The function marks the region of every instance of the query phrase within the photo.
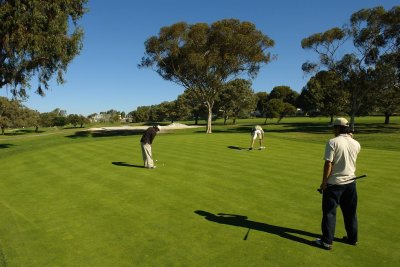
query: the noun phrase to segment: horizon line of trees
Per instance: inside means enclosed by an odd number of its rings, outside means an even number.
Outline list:
[[[210,24],[204,23],[189,24],[184,21],[162,27],[157,35],[152,36],[145,41],[145,53],[139,64],[138,68],[151,68],[162,78],[182,86],[186,90],[176,100],[151,106],[143,106],[130,113],[133,121],[174,121],[184,117],[194,118],[196,122],[203,117],[207,118],[207,133],[211,133],[212,121],[218,118],[232,118],[234,124],[237,118],[249,116],[252,110],[264,117],[281,119],[292,114],[300,108],[310,115],[319,115],[333,116],[345,114],[350,115],[350,125],[354,128],[355,116],[373,113],[384,113],[386,125],[390,122],[390,117],[400,109],[400,5],[387,10],[380,6],[360,10],[352,14],[346,24],[304,38],[301,42],[302,49],[313,51],[319,58],[314,61],[307,61],[301,66],[304,73],[312,76],[299,95],[286,86],[276,86],[269,95],[265,92],[254,94],[250,81],[257,77],[261,67],[277,58],[268,51],[274,46],[274,41],[258,29],[252,22],[235,19],[223,19]],[[82,48],[83,30],[77,23],[86,12],[87,0],[55,1],[34,0],[17,2],[5,0],[0,2],[0,80],[0,88],[8,87],[15,98],[25,99],[33,77],[38,78],[36,94],[44,95],[45,90],[49,88],[49,81],[55,75],[59,84],[64,82],[63,76],[69,64]],[[16,102],[4,104],[0,114],[1,124],[7,127],[27,124],[28,119],[17,114],[36,113]],[[99,114],[108,121],[117,121],[122,115],[114,112]],[[51,124],[62,124],[63,119],[55,120]],[[13,115],[6,109],[17,110]],[[28,124],[38,124],[35,119]],[[237,77],[248,77],[247,81]]]
[[[6,128],[18,128],[35,127],[35,132],[39,132],[39,127],[63,127],[70,124],[75,128],[79,125],[81,128],[86,124],[90,122],[89,118],[82,115],[72,114],[67,115],[67,111],[57,108],[50,112],[45,112],[41,113],[36,110],[31,109],[23,105],[20,100],[14,99],[9,99],[5,97],[0,97],[0,124],[1,134],[4,135]]]
[[[227,84],[216,97],[212,112],[212,121],[222,117],[225,125],[228,119],[232,119],[232,123],[236,124],[237,119],[253,116],[264,117],[266,124],[267,119],[278,118],[278,122],[285,117],[296,114],[296,100],[299,94],[288,86],[278,86],[274,87],[270,94],[263,92],[254,93],[251,87],[251,81],[242,79],[235,79]],[[172,123],[181,120],[193,120],[197,126],[199,120],[207,120],[209,114],[207,104],[199,100],[194,95],[195,93],[191,89],[183,91],[185,92],[178,96],[176,100],[163,102],[157,105],[144,106],[140,106],[135,110],[128,113],[128,117],[135,123],[142,122],[159,122],[168,121]]]

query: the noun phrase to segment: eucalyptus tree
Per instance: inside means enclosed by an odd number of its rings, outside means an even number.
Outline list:
[[[319,113],[317,106],[317,103],[315,98],[314,95],[312,95],[307,86],[304,86],[296,102],[296,107],[300,108],[304,113],[310,116],[312,116],[317,113]]]
[[[207,116],[207,112],[206,107],[203,101],[196,96],[195,90],[189,88],[189,89],[185,90],[182,94],[178,96],[178,102],[182,104],[182,108],[186,107],[187,111],[188,112],[186,113],[190,113],[192,118],[188,119],[194,119],[195,123],[195,125],[199,125],[198,124],[199,119]],[[189,117],[191,116],[188,114]]]
[[[25,107],[23,107],[22,113],[24,125],[22,126],[29,127],[35,127],[35,132],[37,132],[39,131],[40,121],[40,112],[36,111],[38,110],[33,110],[29,108]]]
[[[304,90],[308,90],[308,97],[312,99],[315,104],[315,108],[320,111],[321,114],[330,116],[331,124],[333,121],[333,117],[347,111],[348,104],[349,98],[348,92],[344,90],[340,90],[341,84],[341,78],[336,72],[332,71],[320,71],[314,76],[309,80]]]
[[[139,122],[146,122],[150,120],[150,116],[151,106],[140,106],[135,110],[130,112],[129,114],[132,118],[132,122],[134,123]]]
[[[266,92],[256,92],[255,95],[257,99],[256,108],[256,112],[257,112],[264,117],[267,118],[266,116],[266,112],[268,99],[268,93]],[[265,122],[264,125],[266,122],[265,120]]]
[[[80,116],[77,114],[69,114],[67,118],[67,122],[71,124],[76,128],[80,121]]]
[[[349,26],[345,26],[341,28],[336,27],[321,33],[317,33],[303,39],[301,44],[304,49],[311,49],[319,55],[319,62],[305,62],[302,67],[305,72],[317,72],[321,66],[330,71],[335,71],[341,76],[342,84],[341,88],[348,91],[349,95],[349,113],[351,117],[351,126],[354,127],[354,120],[355,116],[362,106],[367,104],[368,96],[373,92],[370,90],[380,90],[374,87],[371,80],[371,74],[375,68],[379,58],[399,53],[399,25],[400,15],[399,6],[395,6],[390,10],[386,11],[383,7],[377,7],[369,9],[363,9],[351,15]],[[345,48],[344,44],[351,39],[353,45],[352,50],[346,53],[341,48]]]
[[[139,67],[154,67],[155,71],[164,79],[178,84],[193,91],[198,99],[206,104],[208,110],[207,133],[212,133],[212,112],[215,101],[227,82],[236,78],[240,75],[247,75],[251,78],[255,78],[259,71],[261,65],[271,62],[271,54],[266,50],[274,45],[274,41],[257,29],[252,22],[242,22],[236,19],[224,19],[211,24],[201,23],[190,25],[183,21],[161,29],[158,36],[153,36],[146,40],[145,45],[146,50]]]
[[[385,124],[389,124],[391,116],[397,112],[400,112],[400,84],[399,80],[400,76],[400,68],[394,64],[388,64],[387,60],[388,61],[395,60],[392,58],[385,59],[383,57],[378,63],[376,68],[373,74],[373,79],[375,87],[379,89],[372,96],[373,100],[372,104],[378,111],[382,112],[385,116]],[[400,57],[397,62],[398,66],[400,65]]]
[[[270,119],[277,118],[278,118],[279,121],[280,115],[281,114],[282,114],[285,108],[285,105],[282,99],[269,99],[267,105],[265,112],[265,120],[264,124],[266,124],[267,119],[270,118]]]
[[[19,126],[18,125],[21,119],[21,109],[22,107],[20,101],[13,99],[15,100],[10,100],[4,97],[0,97],[0,126],[1,132],[4,136],[4,133],[6,128]]]
[[[78,55],[82,47],[83,29],[76,24],[86,11],[85,6],[87,0],[15,0],[0,0],[0,88],[6,86],[10,88],[14,96],[27,97],[26,89],[30,87],[30,82],[33,77],[38,77],[37,94],[44,95],[44,89],[49,89],[49,82],[56,73],[58,83],[64,83],[64,74],[68,66],[76,55]]]
[[[89,118],[84,116],[85,115],[79,115],[79,120],[78,122],[80,126],[80,128],[84,128],[83,127],[84,124],[88,124],[90,122]]]
[[[292,90],[289,86],[277,86],[272,89],[269,95],[267,104],[269,112],[269,114],[273,114],[277,113],[278,121],[279,122],[285,117],[289,115],[294,115],[296,111],[296,107],[294,106],[299,95],[296,91]]]
[[[375,67],[368,72],[368,78],[373,78],[370,82],[374,90],[371,94],[373,102],[372,105],[385,114],[385,123],[389,123],[389,119],[392,114],[399,110],[400,96],[399,92],[400,76],[400,6],[395,6],[387,11],[381,7],[377,7],[373,9],[363,9],[353,14],[351,18],[352,31],[355,39],[354,43],[358,49],[365,52],[365,61],[370,65]]]
[[[220,107],[224,113],[224,124],[226,124],[226,119],[230,116],[233,120],[233,124],[235,124],[238,117],[241,113],[249,113],[255,109],[257,100],[251,87],[252,82],[244,79],[236,79],[227,83],[224,88],[221,92],[219,97]]]
[[[296,105],[296,101],[299,94],[288,86],[275,86],[271,91],[269,95],[269,99],[281,99],[283,102],[288,103],[294,106]]]

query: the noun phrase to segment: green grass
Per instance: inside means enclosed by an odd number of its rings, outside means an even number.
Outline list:
[[[354,247],[335,241],[333,251],[324,251],[311,245],[311,241],[320,233],[321,197],[316,190],[320,183],[324,144],[332,135],[326,118],[288,118],[278,124],[268,121],[266,127],[266,151],[242,151],[228,147],[248,147],[250,142],[249,127],[264,120],[239,120],[237,125],[222,125],[218,120],[211,135],[204,134],[204,129],[182,130],[156,136],[153,148],[158,167],[154,170],[143,169],[139,143],[140,135],[115,135],[94,137],[89,135],[76,134],[74,129],[52,132],[44,131],[40,137],[33,134],[0,136],[0,266],[379,266],[399,266],[398,216],[400,187],[398,181],[400,153],[399,131],[400,125],[398,117],[392,119],[392,124],[384,126],[381,118],[358,118],[356,137],[363,147],[358,160],[358,174],[368,173],[368,177],[358,182],[359,204],[359,246]],[[341,213],[338,212],[336,236],[341,238],[345,233]],[[237,216],[218,216],[219,213],[241,215]],[[244,240],[249,228],[248,238]]]

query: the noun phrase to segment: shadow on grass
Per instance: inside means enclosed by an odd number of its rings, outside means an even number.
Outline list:
[[[14,145],[12,144],[0,144],[0,149],[3,149],[8,148]]]
[[[8,266],[7,263],[5,256],[3,253],[3,251],[1,247],[0,248],[0,266]]]
[[[248,125],[250,126],[242,125],[240,126],[224,125],[222,129],[218,126],[213,126],[212,131],[214,133],[249,133],[249,136],[251,132],[251,128],[255,126],[253,125]],[[206,132],[205,128],[200,130],[193,131],[196,133],[204,133]]]
[[[241,151],[245,151],[250,149],[248,147],[244,148],[246,147],[231,146],[228,146],[229,150],[230,149]]]
[[[275,123],[263,124],[259,125],[267,132],[276,133],[291,133],[300,132],[318,134],[328,134],[332,133],[332,128],[328,122],[282,122],[280,123]],[[386,125],[382,123],[355,123],[355,133],[365,134],[386,133],[400,133],[400,126],[397,124],[390,124]],[[251,124],[241,124],[237,126],[233,125],[213,125],[212,133],[251,133],[251,128],[255,126]],[[204,133],[206,130],[199,130],[195,133]]]
[[[36,134],[43,133],[46,131],[39,130],[37,131],[33,129],[19,129],[17,130],[16,130],[9,132],[4,133],[4,135],[9,136],[15,136],[29,134],[35,133]]]
[[[112,162],[113,165],[127,167],[143,168],[145,167],[141,165],[136,165],[130,164],[123,162]]]
[[[78,131],[71,135],[65,136],[73,139],[77,138],[96,137],[94,138],[101,137],[105,137],[124,136],[135,135],[139,135],[143,134],[144,130],[140,129],[131,129],[127,130],[105,130],[87,131],[89,130]]]
[[[248,220],[247,216],[240,215],[219,213],[217,214],[213,214],[209,212],[200,210],[196,210],[195,213],[201,216],[205,217],[205,219],[216,223],[229,225],[241,227],[249,229],[243,240],[247,240],[248,236],[250,230],[255,230],[277,235],[290,240],[308,245],[315,246],[314,239],[318,238],[321,236],[318,234],[312,233],[302,230],[284,227],[254,221]],[[302,237],[296,236],[298,235],[305,236],[313,239],[314,240],[308,240]],[[343,240],[335,238],[335,241],[343,242],[341,241]]]

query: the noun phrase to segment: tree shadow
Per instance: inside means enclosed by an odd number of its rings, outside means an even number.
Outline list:
[[[136,165],[130,164],[123,162],[112,162],[112,164],[118,166],[131,167],[140,168],[144,168],[144,166],[140,165]]]
[[[300,132],[316,134],[332,134],[332,128],[330,125],[329,121],[296,122],[286,122],[282,121],[284,122],[274,123],[260,124],[266,132],[275,133],[293,133]],[[400,126],[395,123],[388,124],[378,123],[359,123],[358,124],[356,120],[355,129],[355,133],[365,134],[386,133],[396,133],[400,132]],[[213,126],[212,133],[250,133],[253,126],[254,128],[254,124],[238,124],[238,126],[230,124],[225,125],[217,124]],[[197,133],[204,133],[206,130],[198,130]]]
[[[123,136],[138,135],[143,134],[144,130],[142,129],[127,129],[129,130],[123,129],[125,130],[96,130],[90,131],[88,130],[78,131],[71,135],[65,136],[73,139],[77,138],[96,137],[94,138],[101,137],[106,137]]]
[[[299,235],[304,236],[315,239],[321,236],[318,234],[312,233],[302,230],[279,226],[248,220],[247,216],[240,215],[219,213],[217,214],[213,214],[209,212],[200,210],[196,210],[195,213],[201,216],[205,217],[205,219],[216,223],[229,225],[241,227],[264,232],[282,237],[293,241],[312,246],[316,246],[313,240],[308,240],[302,237],[296,236]],[[335,242],[336,241],[342,242],[340,239],[335,238]],[[247,234],[244,239],[245,241],[247,238]]]
[[[43,133],[46,131],[40,130],[36,131],[35,129],[19,129],[11,132],[4,133],[5,136],[17,136],[31,134],[36,134]]]
[[[15,145],[12,144],[0,144],[0,149],[3,149],[8,148]]]

